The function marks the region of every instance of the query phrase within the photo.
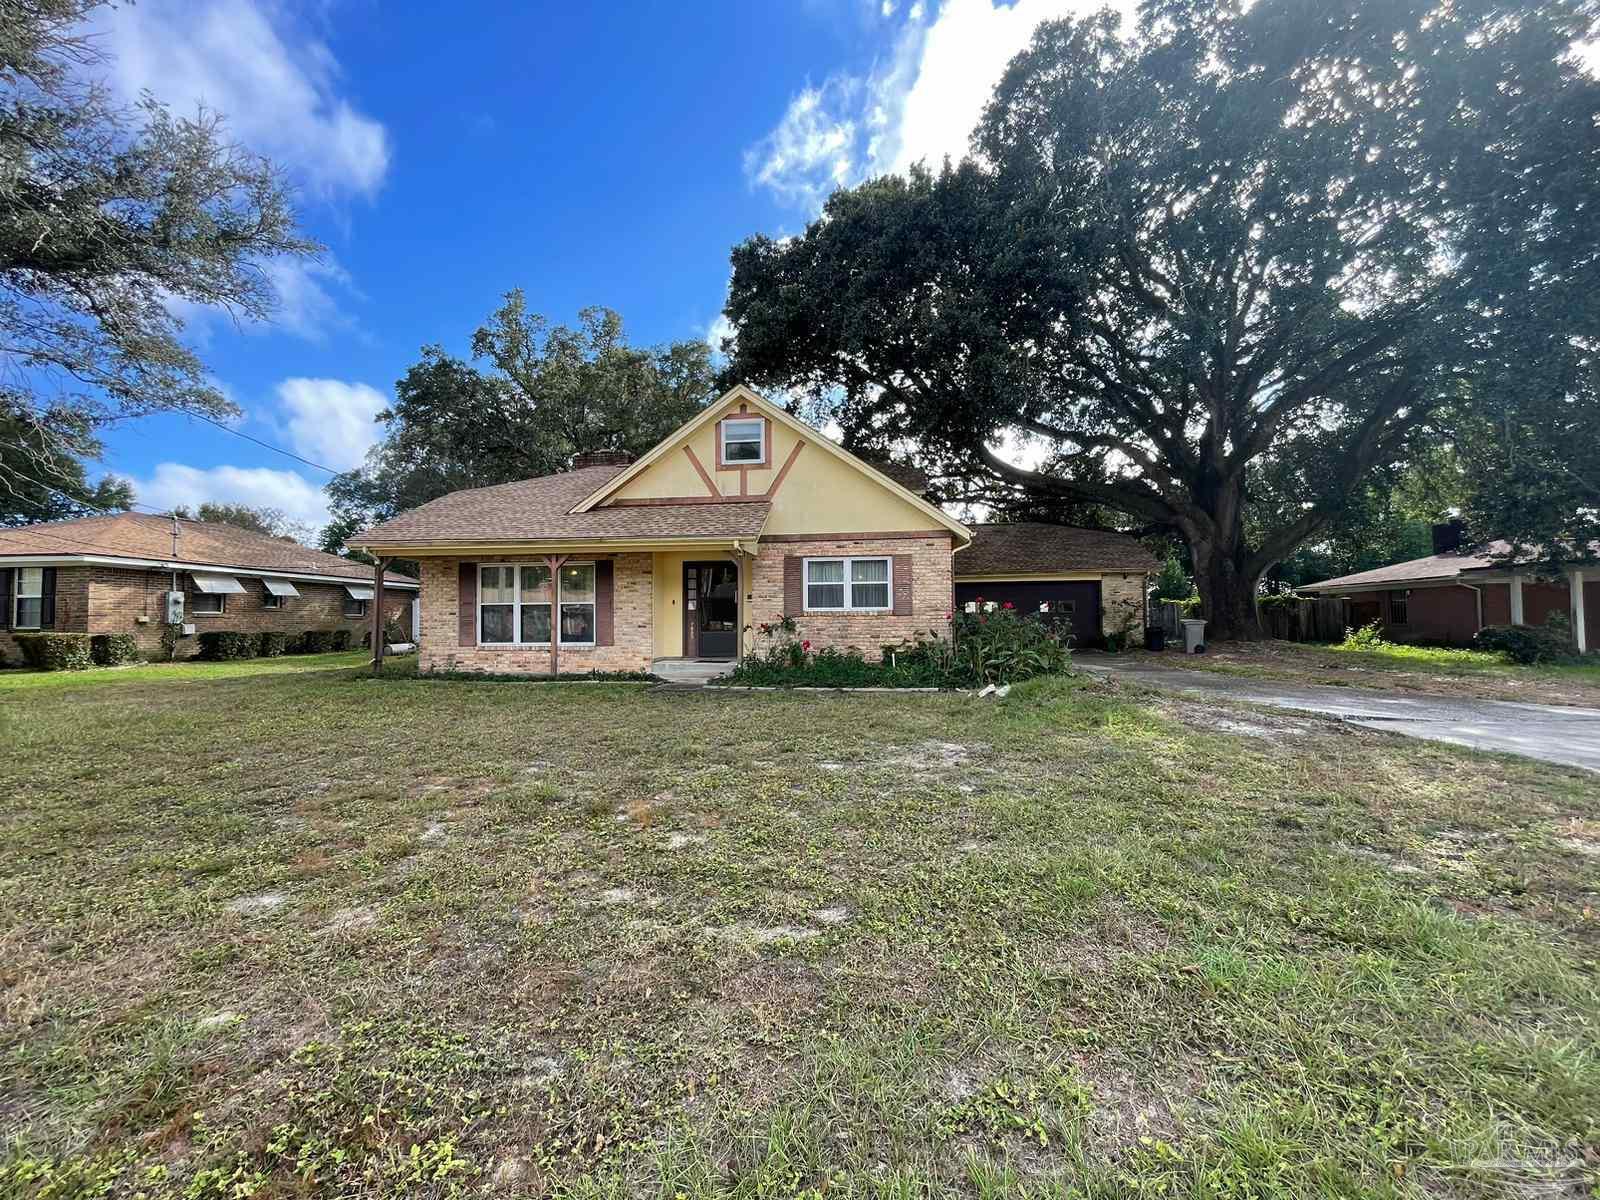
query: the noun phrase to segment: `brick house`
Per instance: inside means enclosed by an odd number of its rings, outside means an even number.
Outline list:
[[[1543,625],[1557,613],[1567,619],[1576,651],[1584,653],[1600,644],[1600,569],[1593,561],[1572,563],[1551,572],[1506,563],[1511,547],[1503,541],[1464,545],[1459,522],[1434,527],[1434,554],[1301,587],[1305,593],[1347,600],[1349,625],[1359,628],[1377,620],[1390,640],[1467,645],[1482,627],[1498,625]]]
[[[198,650],[198,634],[210,630],[301,632],[346,629],[357,646],[371,626],[374,578],[372,568],[287,541],[225,525],[146,515],[131,512],[0,530],[0,596],[6,597],[0,617],[0,660],[13,664],[22,661],[15,633],[37,631],[132,634],[143,656],[159,657],[169,592],[183,593],[183,634],[178,641],[177,657],[192,657]],[[389,571],[385,577],[385,611],[410,631],[410,608],[418,589],[416,580]]]
[[[813,647],[855,648],[876,659],[884,645],[930,633],[948,637],[961,557],[975,541],[973,531],[906,486],[742,386],[736,387],[638,459],[611,452],[581,455],[570,472],[446,495],[349,539],[377,556],[413,558],[421,563],[420,669],[504,673],[650,669],[685,660],[730,662],[759,646],[758,623],[791,614]],[[1049,576],[1047,560],[1033,564]]]

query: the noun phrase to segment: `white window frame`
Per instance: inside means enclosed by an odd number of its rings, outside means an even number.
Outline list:
[[[11,612],[11,627],[16,630],[36,630],[42,628],[42,608],[44,567],[18,567],[14,574],[13,593],[10,598]],[[25,599],[39,601],[40,619],[32,624],[22,624],[20,619],[21,603]],[[34,592],[23,592],[23,576],[30,571],[37,573],[38,590]]]
[[[369,615],[368,600],[355,598],[347,595],[343,598],[342,609],[342,619],[364,619]],[[357,606],[357,612],[350,611],[351,605]]]
[[[475,620],[477,645],[486,648],[516,647],[549,648],[551,641],[527,642],[521,641],[522,568],[533,566],[549,567],[544,560],[520,560],[478,564]],[[513,569],[512,630],[514,640],[485,643],[482,636],[483,572],[485,567]],[[556,572],[552,572],[551,615],[552,636],[559,640],[559,646],[581,648],[596,646],[594,639],[581,641],[568,640],[560,634],[560,615],[556,592]],[[597,632],[598,573],[595,569],[595,598],[589,601],[572,602],[561,600],[560,604],[587,604],[592,610],[590,627]],[[562,564],[560,569],[582,566],[596,567],[595,560],[573,560]]]
[[[719,440],[718,457],[719,465],[730,467],[754,467],[766,465],[768,460],[768,423],[762,417],[738,415],[726,417],[719,423]],[[732,459],[726,454],[729,441],[727,431],[729,425],[734,423],[752,424],[756,426],[758,431],[755,440],[759,447],[759,456],[755,459]],[[733,439],[736,444],[746,444],[752,439],[746,438]]]
[[[212,617],[226,615],[226,609],[227,593],[208,593],[194,590],[186,600],[186,616]],[[202,610],[195,606],[198,599],[214,597],[219,607],[213,611]]]
[[[803,611],[821,613],[846,613],[850,612],[891,613],[894,609],[894,578],[893,555],[857,555],[853,556],[823,556],[807,557],[803,560],[802,579]],[[813,562],[837,562],[843,565],[844,606],[840,607],[813,607],[810,602],[810,567]],[[852,578],[852,564],[858,561],[880,561],[886,564],[887,580],[878,582],[886,583],[887,604],[880,606],[855,605],[854,600],[855,587],[859,585]],[[877,583],[864,583],[859,586],[877,586]]]
[[[263,584],[261,602],[261,607],[265,610],[280,610],[283,606],[283,598],[267,590]]]

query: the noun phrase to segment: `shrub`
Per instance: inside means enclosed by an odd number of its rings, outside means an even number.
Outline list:
[[[331,631],[330,642],[330,648],[334,651],[346,651],[351,648],[352,634],[348,628],[341,628]]]
[[[1021,615],[1008,605],[992,609],[979,601],[976,612],[956,614],[954,626],[955,653],[969,682],[975,684],[1005,684],[1041,675],[1069,673],[1070,669],[1070,637],[1060,636],[1044,623]]]
[[[1543,626],[1513,625],[1490,626],[1478,631],[1473,640],[1473,648],[1498,653],[1513,662],[1525,665],[1562,661],[1575,656],[1565,622],[1553,620]]]
[[[301,634],[297,642],[296,653],[314,654],[328,652],[332,644],[332,631],[324,630],[308,630]]]
[[[109,666],[121,665],[138,659],[138,642],[132,634],[93,634],[90,639],[92,661],[98,665]]]
[[[1176,556],[1169,555],[1164,562],[1155,582],[1153,596],[1154,600],[1180,602],[1189,599],[1194,591],[1192,582]]]
[[[1340,649],[1351,650],[1376,650],[1385,648],[1393,644],[1383,637],[1381,620],[1374,620],[1359,629],[1346,628],[1344,640],[1340,643]]]
[[[76,670],[89,668],[93,664],[90,637],[87,633],[16,633],[15,639],[27,664],[42,670]]]
[[[199,635],[199,658],[208,661],[227,661],[254,658],[257,652],[257,641],[255,635],[240,631],[208,631]]]
[[[257,647],[257,654],[261,657],[278,657],[286,653],[289,639],[287,635],[281,632],[265,631],[258,634]]]

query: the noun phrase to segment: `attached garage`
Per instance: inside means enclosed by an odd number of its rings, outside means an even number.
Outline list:
[[[1137,539],[1112,531],[1029,522],[973,525],[973,545],[956,553],[954,574],[955,600],[958,608],[981,601],[1008,604],[1023,613],[1047,613],[1054,619],[1066,618],[1071,627],[1074,647],[1102,646],[1108,634],[1126,629],[1134,643],[1142,643],[1148,578],[1159,564]]]

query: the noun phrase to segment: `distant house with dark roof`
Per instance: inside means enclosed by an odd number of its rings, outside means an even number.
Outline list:
[[[908,637],[950,633],[950,611],[968,580],[1035,612],[1043,596],[1071,611],[1087,642],[1099,641],[1108,629],[1142,625],[1145,576],[1156,564],[1133,540],[1098,531],[999,525],[972,530],[924,498],[921,474],[903,465],[866,462],[748,389],[737,386],[636,460],[610,451],[579,456],[571,472],[449,494],[349,539],[375,555],[417,559],[422,568],[420,669],[515,673],[676,668],[682,660],[730,662],[760,645],[757,627],[789,615],[815,649],[856,647],[871,659]]]
[[[1463,546],[1459,524],[1452,523],[1434,528],[1434,554],[1305,586],[1299,591],[1347,600],[1350,626],[1359,627],[1378,621],[1391,640],[1466,645],[1482,627],[1498,625],[1543,625],[1555,614],[1563,614],[1571,624],[1575,646],[1580,654],[1595,646],[1600,623],[1600,568],[1595,562],[1568,564],[1556,572],[1506,564],[1511,547],[1503,540]]]
[[[347,628],[358,646],[370,622],[375,580],[373,568],[289,541],[225,525],[128,512],[0,530],[0,658],[15,664],[22,656],[13,634],[31,631],[132,634],[144,655],[158,654],[171,593],[180,595],[184,636],[179,640],[178,657],[191,656],[198,649],[196,634],[210,630],[296,633]],[[418,581],[391,571],[384,576],[386,615],[406,622]]]

